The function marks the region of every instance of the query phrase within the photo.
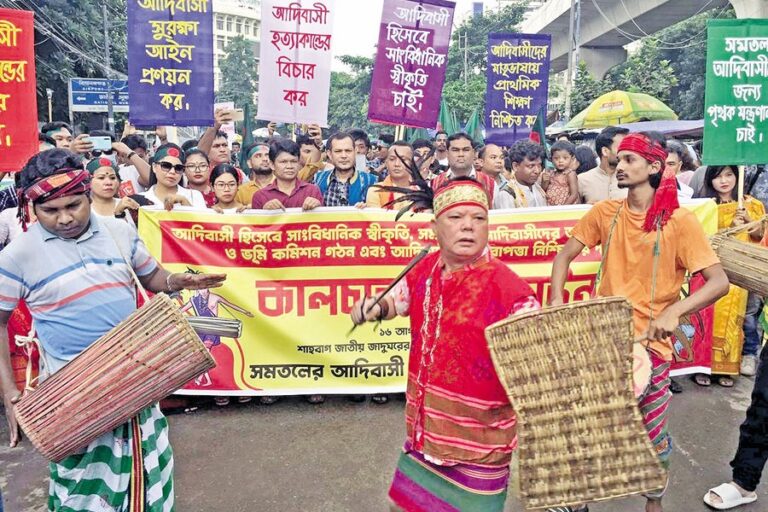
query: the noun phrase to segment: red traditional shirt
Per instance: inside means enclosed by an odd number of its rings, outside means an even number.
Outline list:
[[[438,253],[429,255],[414,268],[393,292],[396,309],[401,316],[410,315],[412,334],[407,391],[406,419],[407,435],[412,447],[436,462],[445,464],[466,463],[488,466],[507,466],[517,442],[515,414],[496,373],[484,334],[486,327],[513,314],[540,308],[531,287],[486,250],[479,260],[457,271],[447,271]]]

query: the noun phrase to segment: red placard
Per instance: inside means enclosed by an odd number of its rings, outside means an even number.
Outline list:
[[[13,9],[0,9],[0,172],[18,172],[38,150],[37,115],[33,12]]]

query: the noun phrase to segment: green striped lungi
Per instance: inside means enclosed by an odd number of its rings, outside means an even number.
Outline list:
[[[174,510],[173,467],[173,457],[168,435],[168,422],[155,404],[140,412],[136,418],[101,436],[88,445],[83,451],[50,465],[51,478],[49,492],[48,509],[57,512],[168,512]],[[133,453],[140,453],[141,457],[135,457]]]

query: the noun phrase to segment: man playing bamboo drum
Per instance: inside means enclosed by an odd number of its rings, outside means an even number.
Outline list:
[[[412,339],[408,373],[406,417],[407,438],[389,494],[393,510],[433,512],[465,510],[502,511],[505,502],[511,455],[517,444],[515,415],[494,368],[484,335],[486,327],[513,314],[539,308],[532,289],[503,263],[493,257],[488,248],[488,195],[482,184],[470,178],[456,178],[436,191],[432,205],[419,205],[434,212],[433,226],[440,249],[421,260],[394,289],[366,314],[375,299],[369,298],[359,301],[353,308],[352,319],[355,324],[382,319],[392,319],[397,315],[410,316]]]
[[[570,263],[587,247],[602,246],[603,260],[598,275],[597,294],[601,296],[624,296],[633,304],[635,336],[643,341],[651,360],[651,378],[639,404],[650,439],[664,467],[668,469],[672,446],[666,423],[666,413],[670,397],[669,386],[669,370],[673,355],[673,348],[670,337],[679,325],[680,317],[699,310],[713,303],[728,292],[728,280],[697,219],[689,210],[679,208],[674,171],[664,170],[667,153],[661,143],[643,134],[632,134],[623,139],[618,148],[619,161],[617,171],[618,186],[628,190],[628,199],[599,201],[576,225],[569,240],[553,262],[551,305],[562,305],[564,288]],[[680,295],[686,273],[695,274],[700,272],[706,281],[704,286],[681,301]],[[660,512],[663,489],[647,495],[646,512]]]
[[[52,375],[136,310],[134,284],[128,266],[132,267],[145,288],[153,292],[216,288],[227,278],[223,275],[171,274],[159,266],[131,226],[119,220],[99,219],[90,212],[90,175],[83,167],[80,157],[66,150],[52,149],[33,157],[21,172],[20,205],[31,204],[39,222],[26,228],[26,218],[21,218],[25,232],[0,253],[0,381],[10,433],[10,447],[16,446],[20,438],[12,404],[19,399],[12,376],[6,328],[10,312],[22,298],[28,304],[42,351],[45,373]],[[172,451],[168,439],[168,424],[155,403],[127,423],[93,441],[82,451],[50,465],[51,476],[48,505],[50,511],[170,511],[174,508]]]

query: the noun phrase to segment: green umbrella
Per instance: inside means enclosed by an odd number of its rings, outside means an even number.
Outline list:
[[[647,94],[615,90],[601,96],[594,101],[584,110],[572,118],[563,129],[570,130],[596,128],[602,128],[606,126],[643,121],[677,120],[678,118],[674,111],[661,101]]]

